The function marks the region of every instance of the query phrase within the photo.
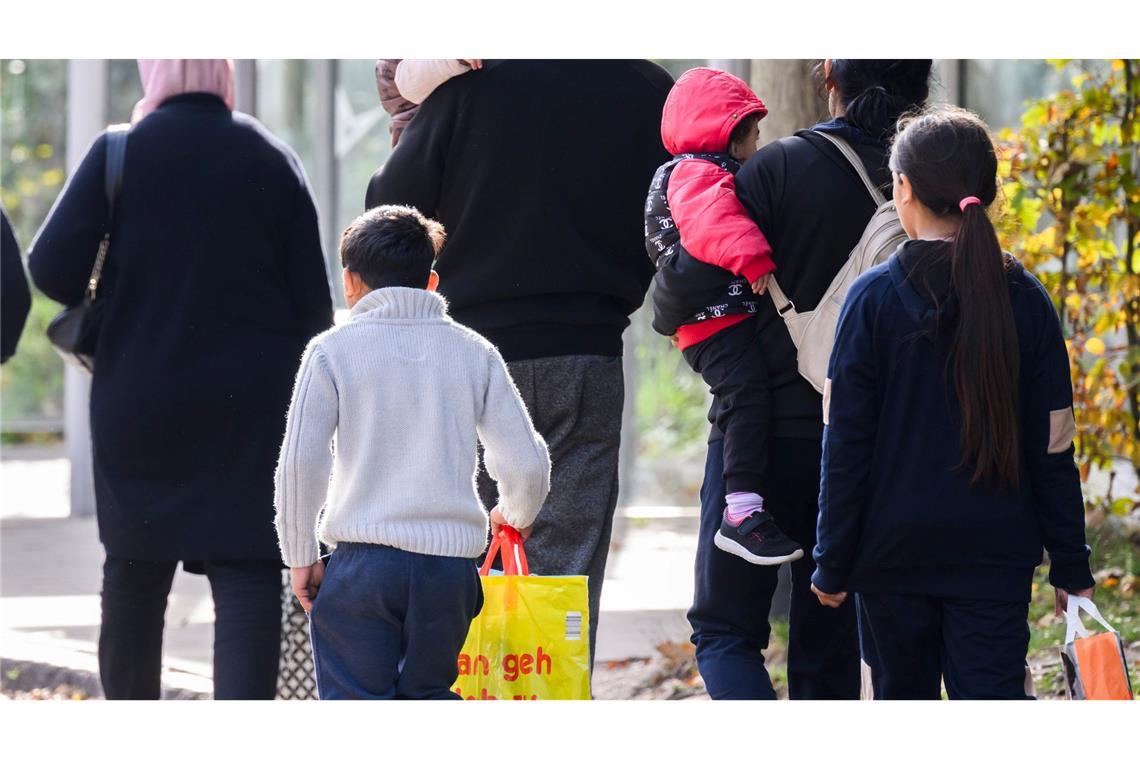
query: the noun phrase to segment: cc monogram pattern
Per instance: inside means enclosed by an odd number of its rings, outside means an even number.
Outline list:
[[[651,182],[645,207],[644,228],[647,252],[656,267],[654,299],[654,328],[664,334],[672,334],[678,326],[734,314],[756,313],[759,305],[747,280],[728,271],[695,259],[681,244],[680,233],[670,211],[667,196],[669,179],[674,168],[683,160],[702,160],[711,162],[727,172],[735,174],[741,165],[724,153],[689,153],[678,155],[672,160],[658,168]]]

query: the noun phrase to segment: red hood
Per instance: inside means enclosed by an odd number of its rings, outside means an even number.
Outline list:
[[[746,116],[757,113],[762,117],[767,114],[767,108],[742,79],[725,72],[707,68],[695,68],[686,72],[676,81],[668,96],[663,109],[661,131],[664,147],[673,155],[694,152],[723,152],[727,150],[730,132]]]

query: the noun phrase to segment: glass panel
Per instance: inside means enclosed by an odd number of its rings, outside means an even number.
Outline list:
[[[1064,75],[1044,60],[1015,60],[971,59],[965,61],[962,93],[964,106],[977,112],[994,131],[1007,127],[1018,127],[1027,100],[1042,97],[1061,88],[1065,82]]]
[[[375,61],[368,59],[338,60],[335,99],[335,151],[337,163],[337,211],[333,226],[339,240],[339,233],[354,218],[364,211],[364,197],[370,177],[382,164],[390,153],[389,116],[380,105],[374,70]]]
[[[136,59],[110,59],[108,63],[108,121],[112,124],[130,122],[134,105],[144,96]]]
[[[63,185],[65,173],[67,82],[67,62],[60,60],[0,59],[0,182],[3,203],[21,248],[25,252]],[[3,389],[0,409],[5,433],[61,429],[63,396],[62,389],[62,363],[46,339],[46,325],[61,308],[33,289],[33,305],[15,356],[0,369],[0,385]]]
[[[623,482],[622,489],[626,499],[636,504],[671,504],[676,502],[679,494],[694,494],[699,489],[709,428],[707,420],[708,392],[700,376],[690,370],[679,351],[667,340],[652,329],[652,284],[643,306],[631,316],[631,327],[626,334],[626,367],[634,385],[632,419],[636,467],[633,472],[633,482]],[[709,65],[706,59],[653,59],[676,79],[691,68]]]
[[[286,143],[297,153],[311,181],[314,161],[313,148],[314,127],[318,105],[315,101],[314,65],[312,61],[293,59],[258,59],[257,64],[256,110],[257,118]]]

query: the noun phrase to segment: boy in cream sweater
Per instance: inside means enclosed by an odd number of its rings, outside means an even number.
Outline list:
[[[355,219],[342,234],[340,249],[350,321],[312,339],[299,369],[276,474],[276,523],[283,560],[291,569],[293,590],[308,614],[320,698],[458,698],[449,690],[457,676],[457,656],[483,599],[475,561],[485,548],[489,518],[474,488],[477,439],[483,443],[488,471],[498,482],[501,499],[489,514],[492,531],[507,523],[526,536],[549,490],[550,459],[497,350],[478,334],[451,321],[432,266],[445,237],[442,226],[409,207],[380,206]],[[319,557],[318,540],[335,548],[326,568]]]

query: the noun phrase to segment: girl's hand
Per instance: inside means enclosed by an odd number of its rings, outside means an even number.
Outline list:
[[[761,277],[750,285],[755,295],[762,295],[765,293],[772,275],[771,272]]]
[[[290,569],[292,590],[306,613],[311,612],[319,588],[323,581],[325,567],[323,561],[319,560],[312,565],[305,567],[295,567]]]
[[[477,70],[482,68],[483,63],[482,59],[477,59],[474,58],[470,59],[458,59],[465,63],[473,70]]]
[[[812,583],[811,588],[812,592],[816,595],[819,600],[821,605],[834,608],[838,608],[847,598],[847,592],[839,592],[835,594],[828,594],[820,590]]]
[[[1064,615],[1068,606],[1068,598],[1070,594],[1087,598],[1091,600],[1094,596],[1095,586],[1086,589],[1074,590],[1066,590],[1055,587],[1055,614],[1059,616]]]

